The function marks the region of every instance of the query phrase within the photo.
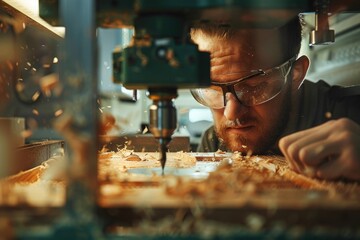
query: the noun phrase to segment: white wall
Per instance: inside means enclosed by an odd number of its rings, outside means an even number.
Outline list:
[[[335,42],[329,45],[323,45],[308,47],[309,39],[308,31],[304,38],[301,52],[310,58],[311,65],[306,78],[313,81],[317,81],[321,79],[332,85],[338,85],[347,86],[360,84],[359,76],[360,76],[360,13],[342,13],[334,15],[329,18],[330,29],[335,30]],[[309,31],[314,28],[314,14],[308,14],[305,19],[307,24],[306,30]]]

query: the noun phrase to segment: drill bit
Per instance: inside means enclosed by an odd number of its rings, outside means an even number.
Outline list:
[[[161,156],[160,160],[162,169],[162,175],[164,175],[164,170],[166,162],[167,158],[166,160],[166,153],[168,150],[168,146],[167,148],[168,142],[168,141],[163,138],[160,138],[159,140],[160,144],[160,148]]]

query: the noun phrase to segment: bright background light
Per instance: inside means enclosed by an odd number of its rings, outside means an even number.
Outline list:
[[[211,112],[209,109],[195,108],[197,109],[190,109],[189,112],[189,121],[192,122],[205,121],[203,120],[212,122],[213,120]]]

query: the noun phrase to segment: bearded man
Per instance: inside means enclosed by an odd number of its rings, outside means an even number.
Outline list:
[[[309,59],[305,56],[298,56],[301,47],[302,31],[302,21],[299,17],[276,29],[240,29],[224,24],[206,24],[193,28],[191,32],[192,40],[198,45],[200,50],[211,52],[211,84],[210,88],[194,89],[190,90],[197,101],[210,108],[213,115],[214,125],[203,134],[201,142],[197,150],[201,152],[230,151],[237,151],[248,154],[282,153],[295,171],[305,174],[309,168],[313,169],[314,177],[328,179],[341,179],[360,180],[360,93],[349,94],[349,89],[336,86],[329,86],[325,81],[313,82],[304,80],[309,66]]]

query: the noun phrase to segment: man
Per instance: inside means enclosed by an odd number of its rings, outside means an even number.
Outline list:
[[[360,94],[348,94],[348,90],[337,87],[331,87],[323,81],[313,83],[304,79],[309,66],[309,59],[305,56],[298,57],[301,40],[301,19],[297,18],[277,29],[237,29],[227,25],[204,25],[192,29],[191,36],[194,42],[198,44],[200,50],[211,52],[211,73],[212,83],[210,88],[202,89],[193,89],[192,93],[196,100],[211,109],[214,120],[214,125],[204,133],[198,151],[202,152],[222,150],[227,151],[239,151],[245,154],[283,153],[292,168],[296,171],[314,177],[326,179],[339,179],[360,180]]]

